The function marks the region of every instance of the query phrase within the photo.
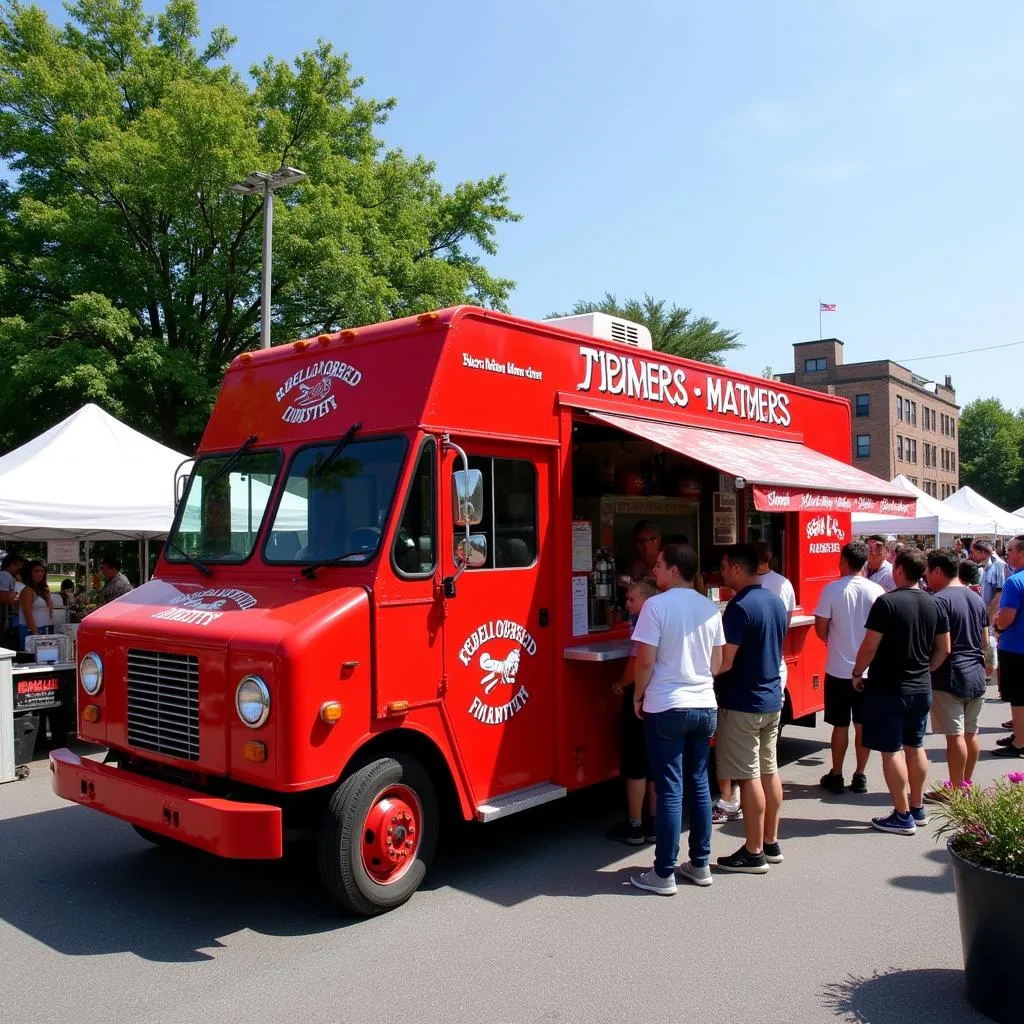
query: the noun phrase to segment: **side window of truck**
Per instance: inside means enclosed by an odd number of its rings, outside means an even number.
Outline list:
[[[530,567],[535,563],[537,555],[537,474],[532,462],[525,460],[469,456],[470,468],[480,470],[483,477],[483,508],[481,524],[472,527],[472,534],[483,534],[487,541],[487,561],[477,569]],[[455,538],[456,546],[462,538],[457,534]]]
[[[432,574],[436,564],[436,531],[435,527],[436,491],[435,481],[436,457],[436,443],[430,438],[422,447],[415,471],[411,479],[404,509],[394,543],[393,560],[396,571],[402,576],[422,576]]]

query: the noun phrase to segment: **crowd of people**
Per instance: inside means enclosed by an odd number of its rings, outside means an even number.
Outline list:
[[[64,578],[57,593],[53,593],[48,583],[46,564],[39,559],[26,559],[17,553],[7,553],[0,561],[0,647],[24,652],[27,637],[54,633],[54,610],[63,610],[68,623],[80,622],[88,612],[88,595],[83,587],[78,587],[72,578]],[[96,595],[95,604],[101,606],[132,590],[132,585],[123,572],[120,558],[109,554],[101,561],[101,572],[105,582]]]
[[[772,569],[769,545],[733,544],[722,555],[721,578],[734,595],[722,611],[697,586],[697,555],[687,543],[660,544],[656,558],[640,548],[646,577],[631,581],[627,608],[634,618],[633,654],[615,691],[623,693],[622,773],[626,780],[627,818],[609,831],[609,837],[632,845],[654,842],[654,867],[630,878],[637,888],[664,895],[675,894],[678,882],[711,886],[712,825],[727,820],[743,820],[744,844],[716,861],[719,871],[764,874],[784,859],[780,839],[783,793],[776,754],[786,681],[783,643],[796,603],[793,585]],[[979,719],[988,680],[998,670],[1000,696],[1010,704],[1013,716],[992,754],[1001,758],[1024,758],[1024,615],[1018,616],[1024,594],[1024,534],[1007,543],[1004,561],[992,543],[982,539],[926,551],[915,545],[895,545],[880,536],[848,543],[840,549],[839,578],[824,587],[814,611],[814,630],[826,645],[825,720],[831,727],[831,766],[819,784],[829,794],[846,791],[845,767],[853,725],[854,762],[848,790],[867,794],[870,753],[878,752],[893,810],[869,821],[880,832],[909,836],[928,820],[926,804],[946,800],[952,790],[970,785],[980,754]],[[932,732],[945,737],[949,779],[929,789],[924,741],[930,715]],[[713,741],[720,797],[713,805],[709,775]],[[688,819],[688,858],[677,864],[684,817]]]

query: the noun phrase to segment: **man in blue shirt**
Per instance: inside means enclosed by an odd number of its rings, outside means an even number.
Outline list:
[[[783,696],[779,667],[788,618],[787,608],[777,595],[758,584],[758,557],[752,545],[739,544],[728,547],[722,561],[722,574],[725,584],[736,593],[722,616],[726,643],[718,685],[719,721],[716,753],[719,777],[738,781],[746,842],[735,854],[716,860],[720,871],[765,874],[769,864],[783,861],[778,832],[783,792],[777,769],[776,748]]]
[[[1007,550],[1007,561],[1013,574],[1005,581],[995,619],[996,629],[1000,631],[998,645],[1001,696],[1010,703],[1012,712],[1013,734],[1006,745],[1001,745],[993,752],[995,756],[1003,758],[1024,758],[1024,614],[1020,611],[1024,599],[1024,535],[1018,535],[1010,541]]]

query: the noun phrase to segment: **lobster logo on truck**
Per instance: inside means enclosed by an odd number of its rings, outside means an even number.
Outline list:
[[[276,392],[277,403],[285,403],[281,418],[289,424],[302,424],[314,421],[337,409],[337,401],[334,391],[334,381],[340,381],[351,387],[356,387],[362,379],[362,373],[351,365],[339,360],[319,360],[288,378]]]
[[[511,620],[500,619],[491,621],[475,629],[466,640],[458,654],[458,658],[465,667],[479,669],[482,692],[474,697],[468,709],[470,715],[483,725],[501,725],[519,713],[529,699],[529,692],[517,679],[523,656],[532,657],[538,649],[535,640],[523,626]]]

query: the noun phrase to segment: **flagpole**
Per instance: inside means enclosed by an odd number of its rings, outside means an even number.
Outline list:
[[[819,340],[823,339],[822,323],[821,312],[822,312],[821,305],[821,301],[819,297]]]

